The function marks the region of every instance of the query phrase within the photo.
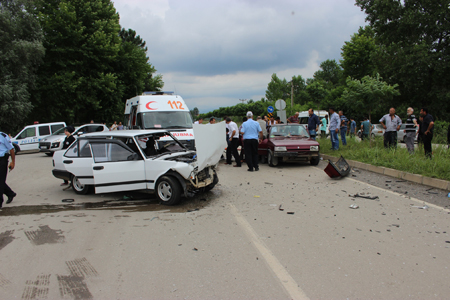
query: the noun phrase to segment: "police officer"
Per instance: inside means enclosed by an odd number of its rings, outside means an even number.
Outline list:
[[[0,131],[0,198],[0,208],[2,207],[3,201],[3,193],[8,197],[6,204],[11,203],[16,195],[6,183],[6,179],[8,170],[8,166],[9,156],[11,156],[11,162],[9,165],[9,171],[13,170],[15,166],[15,155],[14,148],[8,135]]]

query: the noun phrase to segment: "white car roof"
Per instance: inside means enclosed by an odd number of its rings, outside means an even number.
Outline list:
[[[108,136],[115,137],[113,136],[124,137],[133,137],[139,135],[149,134],[156,133],[168,133],[168,131],[166,130],[116,130],[112,131],[105,131],[85,134],[83,137],[95,137]]]

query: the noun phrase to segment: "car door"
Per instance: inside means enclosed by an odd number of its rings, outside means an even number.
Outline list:
[[[93,168],[92,169],[93,160],[89,143],[89,141],[85,139],[79,139],[73,143],[65,153],[62,160],[65,169],[72,174],[77,177],[81,184],[90,185],[94,185]]]
[[[22,151],[27,150],[39,149],[38,148],[38,140],[35,126],[30,127],[26,128],[16,137],[16,141]]]
[[[146,189],[145,168],[144,161],[140,153],[135,152],[119,140],[105,140],[90,140],[91,149],[94,161],[92,165],[95,188],[96,193],[102,193],[122,191],[137,190]]]

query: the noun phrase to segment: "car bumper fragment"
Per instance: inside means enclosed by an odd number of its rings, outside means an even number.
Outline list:
[[[72,174],[65,170],[53,169],[52,172],[54,177],[65,180],[70,181],[72,176]]]
[[[205,168],[205,169],[198,173],[194,178],[190,178],[189,180],[192,186],[197,189],[208,186],[209,185],[213,183],[214,179],[214,171],[210,168]]]

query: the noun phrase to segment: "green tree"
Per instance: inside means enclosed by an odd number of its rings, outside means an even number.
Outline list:
[[[329,59],[324,61],[319,65],[321,69],[315,72],[313,76],[315,80],[319,80],[324,82],[329,90],[338,85],[341,83],[343,77],[343,71],[341,67],[334,59],[329,61]]]
[[[42,44],[43,34],[38,21],[35,15],[30,1],[22,0],[4,0],[0,2],[0,126],[4,132],[12,133],[21,126],[32,108],[30,100],[30,91],[35,81],[35,73],[41,61],[45,51]]]
[[[397,90],[398,84],[390,85],[383,81],[378,73],[375,77],[367,76],[364,77],[360,80],[348,78],[347,81],[347,88],[343,93],[342,98],[356,110],[366,112],[371,120],[372,113],[378,109],[383,109],[384,105],[394,97],[400,95],[399,91]]]
[[[301,75],[293,76],[290,82],[283,78],[282,80],[274,73],[271,78],[266,91],[266,97],[268,101],[275,101],[279,99],[283,99],[290,103],[291,94],[293,89],[294,103],[303,103],[309,100],[309,97],[306,91],[306,84],[304,80]]]
[[[93,119],[99,122],[109,121],[118,117],[123,109],[122,96],[124,92],[124,87],[114,69],[121,46],[119,19],[112,2],[108,0],[35,0],[39,14],[40,22],[45,34],[44,46],[46,50],[44,61],[38,72],[37,88],[32,97],[34,108],[33,113],[40,121],[63,120],[70,122],[86,122]]]
[[[398,83],[402,96],[397,98],[396,104],[407,103],[411,106],[427,106],[438,116],[448,118],[450,109],[450,63],[449,40],[450,24],[449,20],[450,14],[449,1],[415,0],[394,1],[356,0],[356,4],[367,14],[367,20],[374,31],[376,41],[380,46],[376,59],[376,63],[381,74],[390,83]]]
[[[191,111],[191,113],[194,118],[198,115],[199,115],[199,109],[196,107],[194,107]]]
[[[119,90],[123,90],[122,100],[123,98],[122,107],[124,104],[126,99],[142,94],[143,91],[160,91],[163,86],[162,77],[159,75],[153,78],[153,75],[156,71],[154,67],[149,63],[149,59],[147,56],[147,49],[146,44],[134,30],[130,29],[126,30],[122,28],[119,33],[122,40],[120,45],[120,49],[114,70],[117,74],[119,86]]]
[[[342,50],[341,55],[343,59],[340,62],[343,69],[343,74],[344,78],[350,77],[361,80],[364,76],[368,75],[372,76],[376,74],[376,68],[373,57],[375,54],[377,49],[374,36],[374,33],[370,26],[360,27],[357,33],[351,36],[351,40],[344,45],[341,49]]]

